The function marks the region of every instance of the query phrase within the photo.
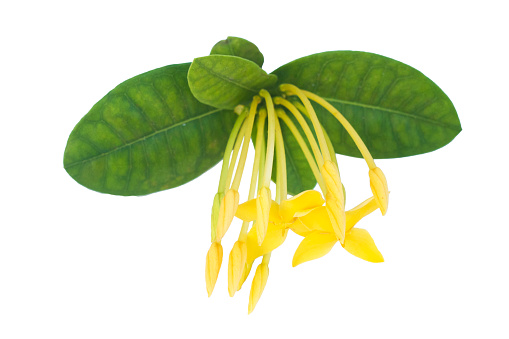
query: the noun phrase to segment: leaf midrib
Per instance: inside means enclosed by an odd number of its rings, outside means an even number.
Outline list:
[[[210,68],[205,66],[202,62],[198,59],[194,61],[196,62],[205,70],[211,74],[215,76],[232,84],[256,94],[258,93],[258,90],[249,88],[242,84],[234,81],[233,79],[226,77],[220,74],[215,72]]]
[[[169,126],[145,136],[136,139],[128,143],[126,143],[111,150],[91,157],[73,162],[64,166],[64,168],[68,168],[72,167],[103,157],[120,150],[124,148],[129,147],[134,144],[143,140],[149,139],[161,133],[164,133],[174,128],[182,125],[202,118],[216,113],[225,109],[216,109],[194,117],[184,120]]]
[[[357,102],[350,101],[331,98],[323,97],[326,101],[331,102],[336,102],[348,105],[356,106],[370,109],[383,111],[394,114],[412,118],[426,122],[432,124],[446,128],[455,130],[459,130],[457,126],[444,123],[428,118],[421,116],[395,110],[383,107],[364,104]]]

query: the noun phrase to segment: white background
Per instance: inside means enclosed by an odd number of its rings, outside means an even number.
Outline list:
[[[503,1],[347,1],[312,1],[307,2],[259,1],[254,2],[90,1],[23,1],[3,3],[0,8],[1,59],[0,190],[0,338],[280,338],[509,338],[508,288],[509,230],[506,207],[509,202],[506,157],[508,116],[507,19]],[[232,299],[227,295],[226,259],[240,226],[234,223],[224,241],[225,261],[213,296],[207,299],[204,278],[205,257],[210,241],[210,208],[219,176],[219,165],[186,186],[144,197],[117,197],[93,192],[75,183],[63,169],[62,159],[67,137],[76,123],[109,90],[134,75],[169,64],[186,62],[209,53],[211,46],[230,35],[243,37],[257,44],[265,56],[264,70],[271,71],[283,64],[308,54],[330,50],[361,50],[385,55],[413,66],[435,81],[453,100],[464,130],[453,142],[438,151],[415,157],[377,162],[386,174],[391,192],[390,207],[385,218],[376,212],[358,225],[369,230],[385,258],[385,263],[373,264],[357,259],[338,247],[322,259],[291,268],[291,259],[300,239],[292,235],[272,256],[268,283],[255,312],[247,316],[250,277],[245,288]],[[339,157],[341,173],[348,191],[350,207],[370,194],[366,166],[361,160]]]

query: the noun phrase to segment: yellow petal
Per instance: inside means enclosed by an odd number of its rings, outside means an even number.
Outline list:
[[[257,214],[256,223],[258,239],[258,244],[261,244],[266,234],[269,220],[269,215],[271,204],[271,193],[269,188],[264,186],[260,190],[256,202]]]
[[[301,193],[287,200],[281,202],[280,210],[280,214],[284,222],[288,222],[295,217],[296,213],[306,211],[323,205],[324,201],[320,192],[312,190],[301,192]]]
[[[236,212],[235,216],[240,219],[244,221],[252,221],[256,220],[257,216],[257,210],[256,199],[251,199],[244,203],[239,205]],[[276,202],[272,200],[270,209],[269,214],[269,221],[273,222],[277,222],[281,220],[279,213],[279,206]]]
[[[256,199],[252,199],[239,205],[237,210],[235,216],[241,220],[250,222],[251,221],[256,220],[257,213],[256,208]]]
[[[352,209],[346,212],[346,233],[355,226],[357,222],[361,220],[362,218],[376,210],[378,206],[373,196]]]
[[[307,230],[307,232],[312,231],[316,231],[334,233],[330,219],[325,206],[321,206],[314,209],[306,215],[299,218],[299,221],[306,227],[301,229],[303,232]],[[300,224],[296,221],[291,228],[297,233],[300,234],[299,231],[301,231]]]
[[[298,218],[290,225],[290,229],[296,233],[297,234],[304,237],[310,233],[311,231],[312,233],[312,229],[308,228],[301,220],[302,219]]]
[[[377,248],[371,236],[366,230],[357,228],[353,228],[346,235],[345,243],[343,247],[351,254],[367,261],[376,263],[384,261],[383,257]]]
[[[250,295],[249,297],[248,314],[253,311],[262,294],[267,282],[269,273],[269,269],[267,264],[261,263],[257,268],[251,287]]]
[[[261,245],[258,245],[258,240],[257,229],[256,224],[252,227],[248,234],[247,243],[247,262],[253,262],[257,258],[271,252],[282,244],[285,240],[287,235],[287,231],[281,228],[280,225],[269,223],[266,235]]]
[[[230,226],[239,204],[239,193],[235,190],[230,188],[225,195],[221,203],[218,215],[218,221],[216,235],[216,241],[220,241]]]
[[[228,289],[230,297],[232,297],[238,289],[238,286],[243,274],[243,270],[245,266],[247,257],[247,244],[243,241],[237,241],[234,245],[230,253],[229,259],[228,270]]]
[[[337,241],[336,236],[331,233],[322,233],[315,231],[310,233],[306,236],[300,244],[295,253],[293,259],[292,263],[293,267],[305,262],[319,258],[325,255],[330,252],[330,251]]]
[[[388,207],[388,195],[389,195],[387,183],[385,176],[379,167],[375,167],[369,171],[370,182],[370,186],[374,196],[375,200],[383,215],[385,215]]]
[[[206,285],[208,296],[210,297],[212,293],[217,280],[222,261],[223,251],[221,244],[217,242],[213,242],[211,245],[206,258],[206,270],[205,275],[206,281]]]

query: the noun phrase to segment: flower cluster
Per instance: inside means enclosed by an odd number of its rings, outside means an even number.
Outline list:
[[[265,89],[254,97],[249,108],[240,107],[236,110],[239,115],[227,143],[218,191],[214,199],[212,211],[212,243],[206,258],[206,284],[208,295],[212,294],[221,266],[223,253],[221,241],[235,216],[243,221],[239,237],[230,253],[228,263],[228,290],[231,297],[240,289],[247,278],[255,260],[262,256],[262,260],[257,268],[252,282],[249,300],[248,313],[253,311],[265,287],[269,272],[268,264],[272,252],[284,242],[289,229],[304,238],[294,254],[293,266],[321,257],[328,253],[337,242],[351,254],[371,262],[382,262],[383,258],[366,230],[354,227],[360,219],[379,208],[383,216],[387,212],[389,194],[384,174],[376,165],[366,146],[351,125],[335,107],[317,95],[288,84],[283,84],[279,88],[283,95],[273,98]],[[313,108],[311,100],[325,108],[345,127],[363,156],[369,168],[370,185],[373,196],[349,211],[345,211],[345,191],[341,180],[333,146],[325,130],[321,125]],[[286,124],[301,148],[322,192],[311,190],[302,192],[288,199],[285,148],[280,123]],[[247,201],[239,205],[239,187],[247,156],[249,144],[256,122],[255,157]],[[276,189],[274,201],[270,188],[270,182],[274,160],[276,167]],[[286,113],[291,112],[304,132],[304,137]],[[267,120],[267,138],[264,133]],[[305,117],[311,121],[310,127]]]

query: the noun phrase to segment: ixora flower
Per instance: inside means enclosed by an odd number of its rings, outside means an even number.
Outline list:
[[[352,218],[347,219],[345,211],[345,196],[333,145],[319,120],[310,99],[322,106],[342,124],[360,150],[368,165],[370,182],[373,196],[367,206],[375,206],[385,214],[388,204],[388,189],[384,174],[375,164],[374,160],[356,131],[337,109],[318,96],[289,84],[279,85],[282,95],[273,97],[264,89],[254,96],[248,109],[241,106],[237,108],[239,115],[228,141],[218,190],[212,207],[212,243],[207,254],[206,267],[206,286],[209,297],[213,291],[221,265],[222,257],[221,241],[236,214],[243,222],[238,239],[230,253],[228,264],[228,290],[231,297],[242,286],[255,259],[262,255],[263,259],[253,278],[248,310],[252,312],[262,293],[268,278],[268,268],[271,252],[283,242],[289,229],[303,235],[302,229],[310,230],[297,251],[294,264],[313,259],[319,253],[325,254],[337,240],[350,252],[370,253],[376,258],[369,261],[377,261],[382,256],[373,254],[373,245],[358,233],[362,230],[352,229],[354,223]],[[324,199],[318,191],[308,190],[288,199],[285,145],[281,124],[286,124],[299,145],[313,174],[323,193]],[[239,206],[239,196],[238,191],[256,118],[255,155],[248,197],[248,201]],[[276,165],[276,193],[273,201],[269,186],[274,161]],[[304,132],[304,137],[286,113],[285,108],[293,115]],[[299,105],[288,101],[293,97],[299,98]],[[263,136],[267,119],[267,137]],[[357,208],[352,211],[366,211],[366,208]],[[255,222],[249,231],[250,221]]]
[[[256,260],[260,260],[251,283],[248,312],[253,311],[267,285],[271,253],[284,243],[289,232],[304,237],[294,254],[293,266],[325,256],[337,242],[348,252],[366,261],[378,263],[384,260],[368,232],[355,226],[365,216],[378,209],[384,216],[388,210],[389,193],[386,177],[374,160],[404,157],[433,151],[449,143],[462,129],[453,104],[439,87],[417,70],[400,62],[372,53],[348,51],[325,52],[298,59],[267,74],[262,68],[264,57],[255,45],[244,39],[230,37],[214,45],[209,56],[196,58],[192,63],[166,66],[137,76],[119,85],[98,102],[71,132],[64,154],[64,168],[78,183],[98,192],[127,196],[148,194],[182,185],[194,179],[223,159],[218,188],[212,202],[210,247],[206,256],[205,281],[208,295],[212,295],[223,261],[223,238],[236,218],[242,221],[238,237],[228,256],[228,292],[231,297],[245,284]],[[372,197],[350,210],[346,209],[346,192],[340,173],[336,153],[365,159]],[[255,151],[248,194],[239,191],[252,139]]]

